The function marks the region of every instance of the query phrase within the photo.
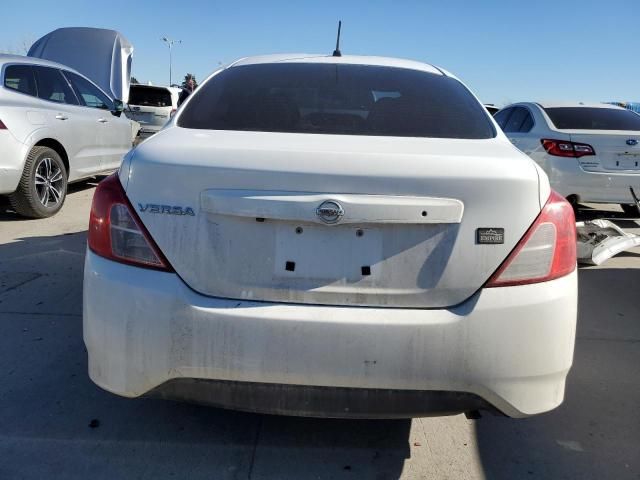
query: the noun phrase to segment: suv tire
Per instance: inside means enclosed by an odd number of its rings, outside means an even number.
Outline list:
[[[15,192],[9,196],[9,200],[14,210],[22,216],[33,218],[45,218],[56,214],[62,207],[66,198],[67,184],[67,170],[59,154],[51,148],[42,146],[36,146],[31,149],[27,158],[21,179]]]

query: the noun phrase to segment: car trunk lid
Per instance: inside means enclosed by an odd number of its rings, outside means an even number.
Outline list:
[[[507,256],[540,212],[537,172],[531,161],[502,139],[476,140],[376,137],[192,130],[172,127],[159,133],[136,152],[124,177],[127,194],[156,243],[181,278],[194,290],[209,296],[278,302],[389,307],[436,308],[459,304],[479,289]]]
[[[610,131],[588,130],[565,130],[570,136],[571,141],[590,145],[595,150],[595,154],[578,158],[582,168],[588,171],[599,172],[640,173],[640,131]]]

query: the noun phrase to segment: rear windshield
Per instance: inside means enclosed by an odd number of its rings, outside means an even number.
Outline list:
[[[544,108],[556,128],[561,129],[590,130],[617,130],[640,131],[640,115],[628,110],[609,108],[566,107]]]
[[[131,86],[130,89],[129,99],[128,103],[131,105],[149,106],[160,107],[168,107],[172,106],[171,94],[167,89],[161,88]]]
[[[373,66],[297,63],[281,63],[232,67],[216,75],[197,90],[177,122],[181,127],[199,129],[361,135],[476,139],[491,138],[495,136],[494,128],[485,109],[459,81],[446,76],[407,69]]]

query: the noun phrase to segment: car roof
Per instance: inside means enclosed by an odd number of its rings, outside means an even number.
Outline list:
[[[231,67],[260,64],[275,63],[311,63],[334,64],[345,64],[404,68],[442,75],[454,76],[437,67],[429,64],[411,60],[388,57],[349,55],[344,55],[339,57],[325,54],[313,54],[276,54],[255,56],[243,58],[230,65]]]
[[[0,64],[12,63],[13,64],[31,64],[35,65],[48,66],[56,68],[64,69],[79,74],[76,70],[65,65],[55,62],[43,59],[32,57],[16,55],[4,54],[0,54]]]
[[[604,103],[594,102],[588,102],[548,101],[543,101],[541,102],[524,102],[527,103],[533,103],[538,105],[543,108],[567,108],[565,107],[574,108],[606,108],[619,109],[623,108],[618,106]]]

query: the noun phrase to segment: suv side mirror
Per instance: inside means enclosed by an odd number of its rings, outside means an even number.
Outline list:
[[[112,115],[120,117],[124,109],[124,104],[121,100],[117,99],[114,99],[114,108],[112,111]]]

